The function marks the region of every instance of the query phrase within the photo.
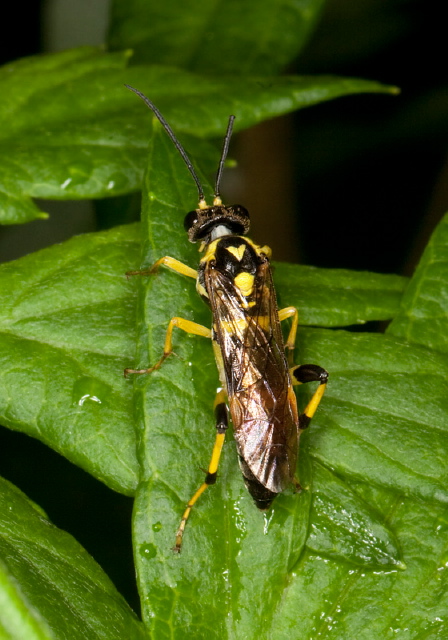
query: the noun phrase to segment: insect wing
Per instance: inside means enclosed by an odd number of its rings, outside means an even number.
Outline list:
[[[217,340],[221,349],[235,437],[239,453],[258,482],[273,492],[278,493],[284,490],[293,479],[296,467],[298,442],[298,424],[296,398],[292,388],[284,348],[270,266],[267,261],[258,265],[255,277],[253,295],[246,299],[230,277],[216,268],[207,270],[206,279],[214,318]]]

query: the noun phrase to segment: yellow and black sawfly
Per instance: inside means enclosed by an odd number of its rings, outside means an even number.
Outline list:
[[[220,196],[220,182],[232,132],[234,116],[230,116],[216,177],[213,205],[207,205],[201,183],[185,151],[169,125],[153,103],[137,89],[125,85],[143,100],[156,116],[180,153],[198,188],[198,208],[186,215],[184,223],[190,242],[199,242],[202,255],[197,271],[169,256],[161,257],[147,271],[129,271],[128,275],[153,275],[162,264],[178,273],[195,279],[198,293],[211,309],[213,317],[212,329],[179,317],[172,317],[167,328],[163,354],[157,363],[147,369],[126,369],[125,374],[148,374],[159,368],[172,351],[172,333],[175,326],[186,332],[211,339],[222,388],[218,390],[214,404],[216,423],[216,439],[205,479],[186,506],[176,537],[174,551],[180,552],[186,523],[192,508],[205,489],[216,482],[219,461],[228,424],[228,403],[241,470],[246,485],[259,510],[267,510],[275,497],[293,483],[299,486],[295,478],[300,433],[309,425],[323,395],[329,374],[319,366],[309,364],[289,367],[285,349],[291,353],[294,346],[298,323],[298,311],[294,306],[278,310],[270,263],[271,251],[269,247],[257,245],[246,236],[250,224],[248,211],[241,205],[224,206]],[[303,413],[299,415],[293,385],[308,382],[320,383]],[[292,325],[284,345],[280,322],[292,316]]]

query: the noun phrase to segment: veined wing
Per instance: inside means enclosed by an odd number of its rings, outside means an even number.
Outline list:
[[[257,266],[254,282],[250,295],[244,295],[235,283],[235,279],[215,267],[206,270],[205,278],[213,313],[216,336],[222,353],[231,413],[239,453],[257,480],[271,491],[278,493],[284,490],[292,480],[296,468],[298,440],[298,424],[296,400],[291,384],[286,360],[269,262],[265,261]]]

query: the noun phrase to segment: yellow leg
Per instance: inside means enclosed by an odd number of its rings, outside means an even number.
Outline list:
[[[155,262],[150,268],[143,270],[132,271],[128,271],[126,274],[127,277],[135,275],[148,275],[155,274],[160,266],[163,265],[180,274],[185,275],[194,279],[198,278],[197,277],[197,271],[177,260],[168,256],[164,256]]]
[[[290,306],[280,310],[278,313],[280,322],[292,316],[293,316],[293,320],[291,328],[286,342],[284,346],[290,350],[294,348],[298,326],[298,321],[299,319],[298,314],[298,310],[294,307]]]
[[[304,414],[308,419],[310,421],[314,415],[324,394],[326,387],[326,383],[321,383],[312,397],[305,409]]]
[[[300,366],[294,366],[290,368],[290,373],[293,384],[301,384],[309,382],[320,382],[319,386],[304,411],[299,417],[299,423],[300,429],[305,429],[309,424],[316,411],[324,393],[328,379],[328,374],[326,370],[316,365],[302,365]],[[290,306],[282,309],[278,312],[280,322],[292,316],[293,320],[292,324],[285,347],[291,350],[294,348],[298,325],[298,310],[294,307]]]
[[[217,472],[225,437],[225,434],[228,427],[228,418],[226,404],[226,394],[224,390],[220,390],[215,399],[214,406],[216,421],[216,430],[217,430],[215,442],[211,458],[205,480],[189,501],[183,514],[179,528],[176,534],[176,540],[173,549],[177,554],[181,551],[182,541],[186,523],[190,515],[192,509],[198,499],[207,488],[209,486],[215,484],[217,476]]]
[[[129,374],[148,374],[159,368],[165,360],[172,352],[172,336],[173,328],[177,327],[188,333],[201,336],[208,338],[212,338],[212,330],[194,322],[178,317],[173,317],[170,321],[167,329],[164,347],[164,351],[162,356],[156,364],[149,368],[136,370],[134,369],[125,369],[124,373],[125,377]]]

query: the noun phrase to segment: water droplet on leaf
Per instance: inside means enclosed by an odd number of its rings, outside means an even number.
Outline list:
[[[107,402],[107,398],[110,392],[109,386],[96,379],[88,377],[83,377],[76,380],[73,386],[72,395],[73,404],[80,406],[78,407],[89,408],[98,407]]]
[[[147,543],[149,544],[144,544],[140,545],[139,550],[141,556],[147,559],[151,559],[155,557],[156,555],[156,549],[155,545],[151,544]]]

